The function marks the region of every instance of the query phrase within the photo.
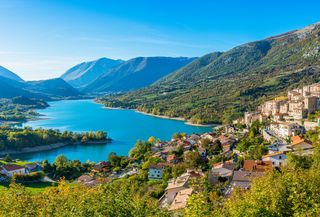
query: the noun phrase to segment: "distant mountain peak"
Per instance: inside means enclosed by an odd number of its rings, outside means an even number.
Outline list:
[[[104,57],[103,57],[96,60],[81,63],[71,68],[64,73],[61,77],[63,79],[74,87],[78,88],[82,88],[92,82],[100,76],[111,68],[116,66],[122,63],[124,61],[120,60],[115,60]]]
[[[153,57],[138,57],[130,59],[122,63],[103,74],[97,79],[85,88],[84,89],[85,92],[115,92],[132,90],[142,88],[147,86],[153,83],[162,77],[166,76],[170,73],[175,71],[191,62],[195,58],[177,57],[168,57],[157,56]]]
[[[266,40],[270,40],[281,39],[285,37],[294,36],[295,36],[299,38],[305,38],[310,34],[311,34],[315,31],[319,31],[320,29],[320,22],[316,22],[316,23],[308,25],[303,28],[296,30],[291,31],[278,35],[266,38]]]

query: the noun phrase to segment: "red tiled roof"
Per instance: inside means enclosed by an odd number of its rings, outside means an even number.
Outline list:
[[[295,136],[292,136],[291,139],[292,142],[291,145],[296,145],[301,143],[305,141],[306,140],[302,139],[299,135]]]
[[[167,161],[171,161],[175,160],[176,157],[175,154],[173,154],[168,156],[167,157]]]
[[[250,172],[254,171],[258,172],[262,172],[270,170],[272,170],[272,163],[271,161],[267,161],[251,160],[245,160],[244,163],[243,169],[246,171],[250,171]]]

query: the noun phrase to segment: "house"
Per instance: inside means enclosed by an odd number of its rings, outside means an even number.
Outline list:
[[[249,189],[250,187],[250,183],[252,180],[253,179],[257,177],[261,177],[263,176],[263,172],[257,172],[239,171],[234,171],[231,183],[231,188],[239,187],[243,189]]]
[[[83,174],[85,175],[81,175],[77,180],[78,183],[81,183],[87,185],[91,185],[93,184],[95,179],[91,176],[87,175]]]
[[[305,131],[304,127],[299,125],[300,124],[292,123],[283,122],[281,123],[271,123],[270,126],[270,130],[274,133],[280,137],[285,138],[292,137],[290,136],[296,135],[300,133],[304,133]]]
[[[18,174],[23,175],[28,174],[28,172],[24,166],[15,165],[7,164],[6,165],[2,165],[0,168],[0,173],[6,175],[6,176],[11,177],[15,174]]]
[[[111,183],[112,181],[113,180],[109,178],[105,178],[97,177],[99,178],[94,178],[89,175],[84,175],[80,176],[77,180],[78,183],[81,183],[87,186],[93,187],[94,186],[101,184]]]
[[[172,155],[168,155],[166,161],[169,163],[177,163],[178,161],[178,159],[175,154],[170,154]]]
[[[285,165],[287,162],[287,156],[282,152],[274,152],[276,153],[267,154],[269,155],[262,156],[262,161],[264,162],[271,161],[274,168],[275,167],[279,167]]]
[[[222,145],[223,154],[224,153],[226,153],[232,150],[232,145],[228,143],[226,143]]]
[[[269,142],[273,142],[272,141],[276,140],[276,139],[272,133],[268,130],[267,129],[263,129],[262,131],[262,135],[265,140]]]
[[[313,148],[312,144],[299,136],[293,136],[292,138],[291,136],[291,141],[292,141],[290,145],[288,145],[288,148],[292,149],[293,151],[302,150],[306,150],[313,149]]]
[[[256,121],[260,121],[260,112],[255,111],[253,112],[245,112],[244,117],[244,121],[245,125],[250,126],[251,126],[252,123]]]
[[[163,174],[165,166],[161,164],[153,164],[151,165],[150,165],[148,174],[148,178],[151,179],[162,179]]]
[[[193,194],[193,189],[191,188],[187,188],[179,191],[178,192],[175,198],[170,206],[169,211],[171,211],[185,208],[186,207],[188,198]]]
[[[267,146],[269,153],[272,152],[270,153],[274,152],[278,152],[279,150],[279,144],[276,142],[272,144]]]
[[[202,135],[201,136],[202,139],[207,139],[211,141],[214,141],[215,139],[214,134],[208,133],[206,133]]]
[[[190,175],[187,173],[185,173],[175,179],[172,179],[168,181],[168,185],[163,196],[161,197],[159,201],[161,205],[161,207],[167,207],[171,205],[179,191],[182,190],[189,188]]]
[[[107,162],[104,161],[100,162],[101,163],[95,165],[92,170],[93,173],[97,173],[108,172],[110,171],[112,166],[110,162]]]
[[[200,146],[198,147],[198,151],[202,158],[206,158],[207,156],[207,150],[204,148]]]
[[[33,164],[29,164],[25,165],[26,170],[28,173],[35,172],[39,172],[43,171],[43,167],[38,164],[39,163],[35,163]]]
[[[200,140],[202,138],[197,134],[194,134],[190,135],[189,139],[194,140],[196,142]]]
[[[244,171],[253,172],[264,172],[269,171],[273,169],[273,165],[271,161],[252,160],[251,160],[245,160],[244,163],[243,169]]]
[[[234,167],[235,169],[235,164],[231,162],[220,162],[222,163],[217,163],[213,165],[213,168],[209,171],[208,178],[210,184],[215,184],[219,182],[220,181],[226,181],[229,180],[230,182],[233,174]]]
[[[164,208],[170,208],[170,206],[173,202],[180,191],[184,190],[189,188],[189,183],[191,179],[195,180],[199,180],[204,174],[202,172],[193,170],[187,170],[187,172],[174,179],[172,179],[168,181],[168,185],[163,196],[159,199],[160,206]],[[181,201],[181,197],[180,200],[178,197],[178,201]],[[184,195],[187,192],[183,192]]]

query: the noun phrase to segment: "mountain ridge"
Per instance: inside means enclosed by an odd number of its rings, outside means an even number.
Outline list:
[[[182,67],[192,61],[195,58],[181,57],[163,57],[157,56],[155,57],[136,57],[122,63],[103,74],[97,79],[85,88],[82,90],[85,92],[108,92],[128,91],[136,89],[142,88],[151,84],[162,77]]]
[[[62,75],[59,77],[61,78],[70,84],[74,87],[79,89],[83,88],[87,85],[95,80],[101,75],[107,71],[111,68],[123,62],[123,60],[114,60],[103,57],[96,60],[91,61],[83,62],[74,66],[68,70]]]
[[[301,29],[237,46],[225,52],[214,52],[200,57],[189,64],[163,78],[146,88],[132,92],[104,97],[102,101],[108,106],[124,107],[137,109],[141,111],[173,117],[183,117],[195,123],[216,123],[227,122],[241,115],[244,111],[252,109],[266,99],[284,93],[291,88],[320,81],[319,77],[320,53],[320,24],[316,23]]]
[[[9,98],[21,96],[22,97],[26,97],[42,99],[48,100],[65,98],[66,97],[77,97],[80,93],[63,80],[59,78],[39,81],[30,81],[26,82],[17,78],[21,78],[14,73],[10,71],[11,78],[0,76],[0,98]],[[8,71],[4,67],[4,71]]]
[[[0,65],[0,76],[10,79],[21,82],[24,82],[24,80],[16,74],[4,67]]]

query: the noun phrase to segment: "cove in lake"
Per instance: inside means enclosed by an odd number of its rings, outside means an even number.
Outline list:
[[[23,125],[35,128],[50,128],[79,132],[103,130],[107,132],[109,137],[114,140],[109,144],[90,145],[66,146],[58,149],[33,153],[22,154],[17,156],[22,160],[39,161],[46,159],[52,162],[58,154],[63,154],[72,160],[77,159],[83,162],[88,160],[96,162],[107,160],[109,153],[114,152],[118,155],[127,155],[138,139],[146,140],[151,136],[159,138],[163,141],[170,140],[173,134],[177,132],[185,132],[189,134],[196,133],[203,133],[212,131],[212,127],[203,127],[186,125],[183,121],[164,119],[142,114],[132,110],[110,109],[105,108],[91,100],[68,100],[51,102],[49,107],[43,110],[36,111],[43,115],[40,120],[30,121]]]

